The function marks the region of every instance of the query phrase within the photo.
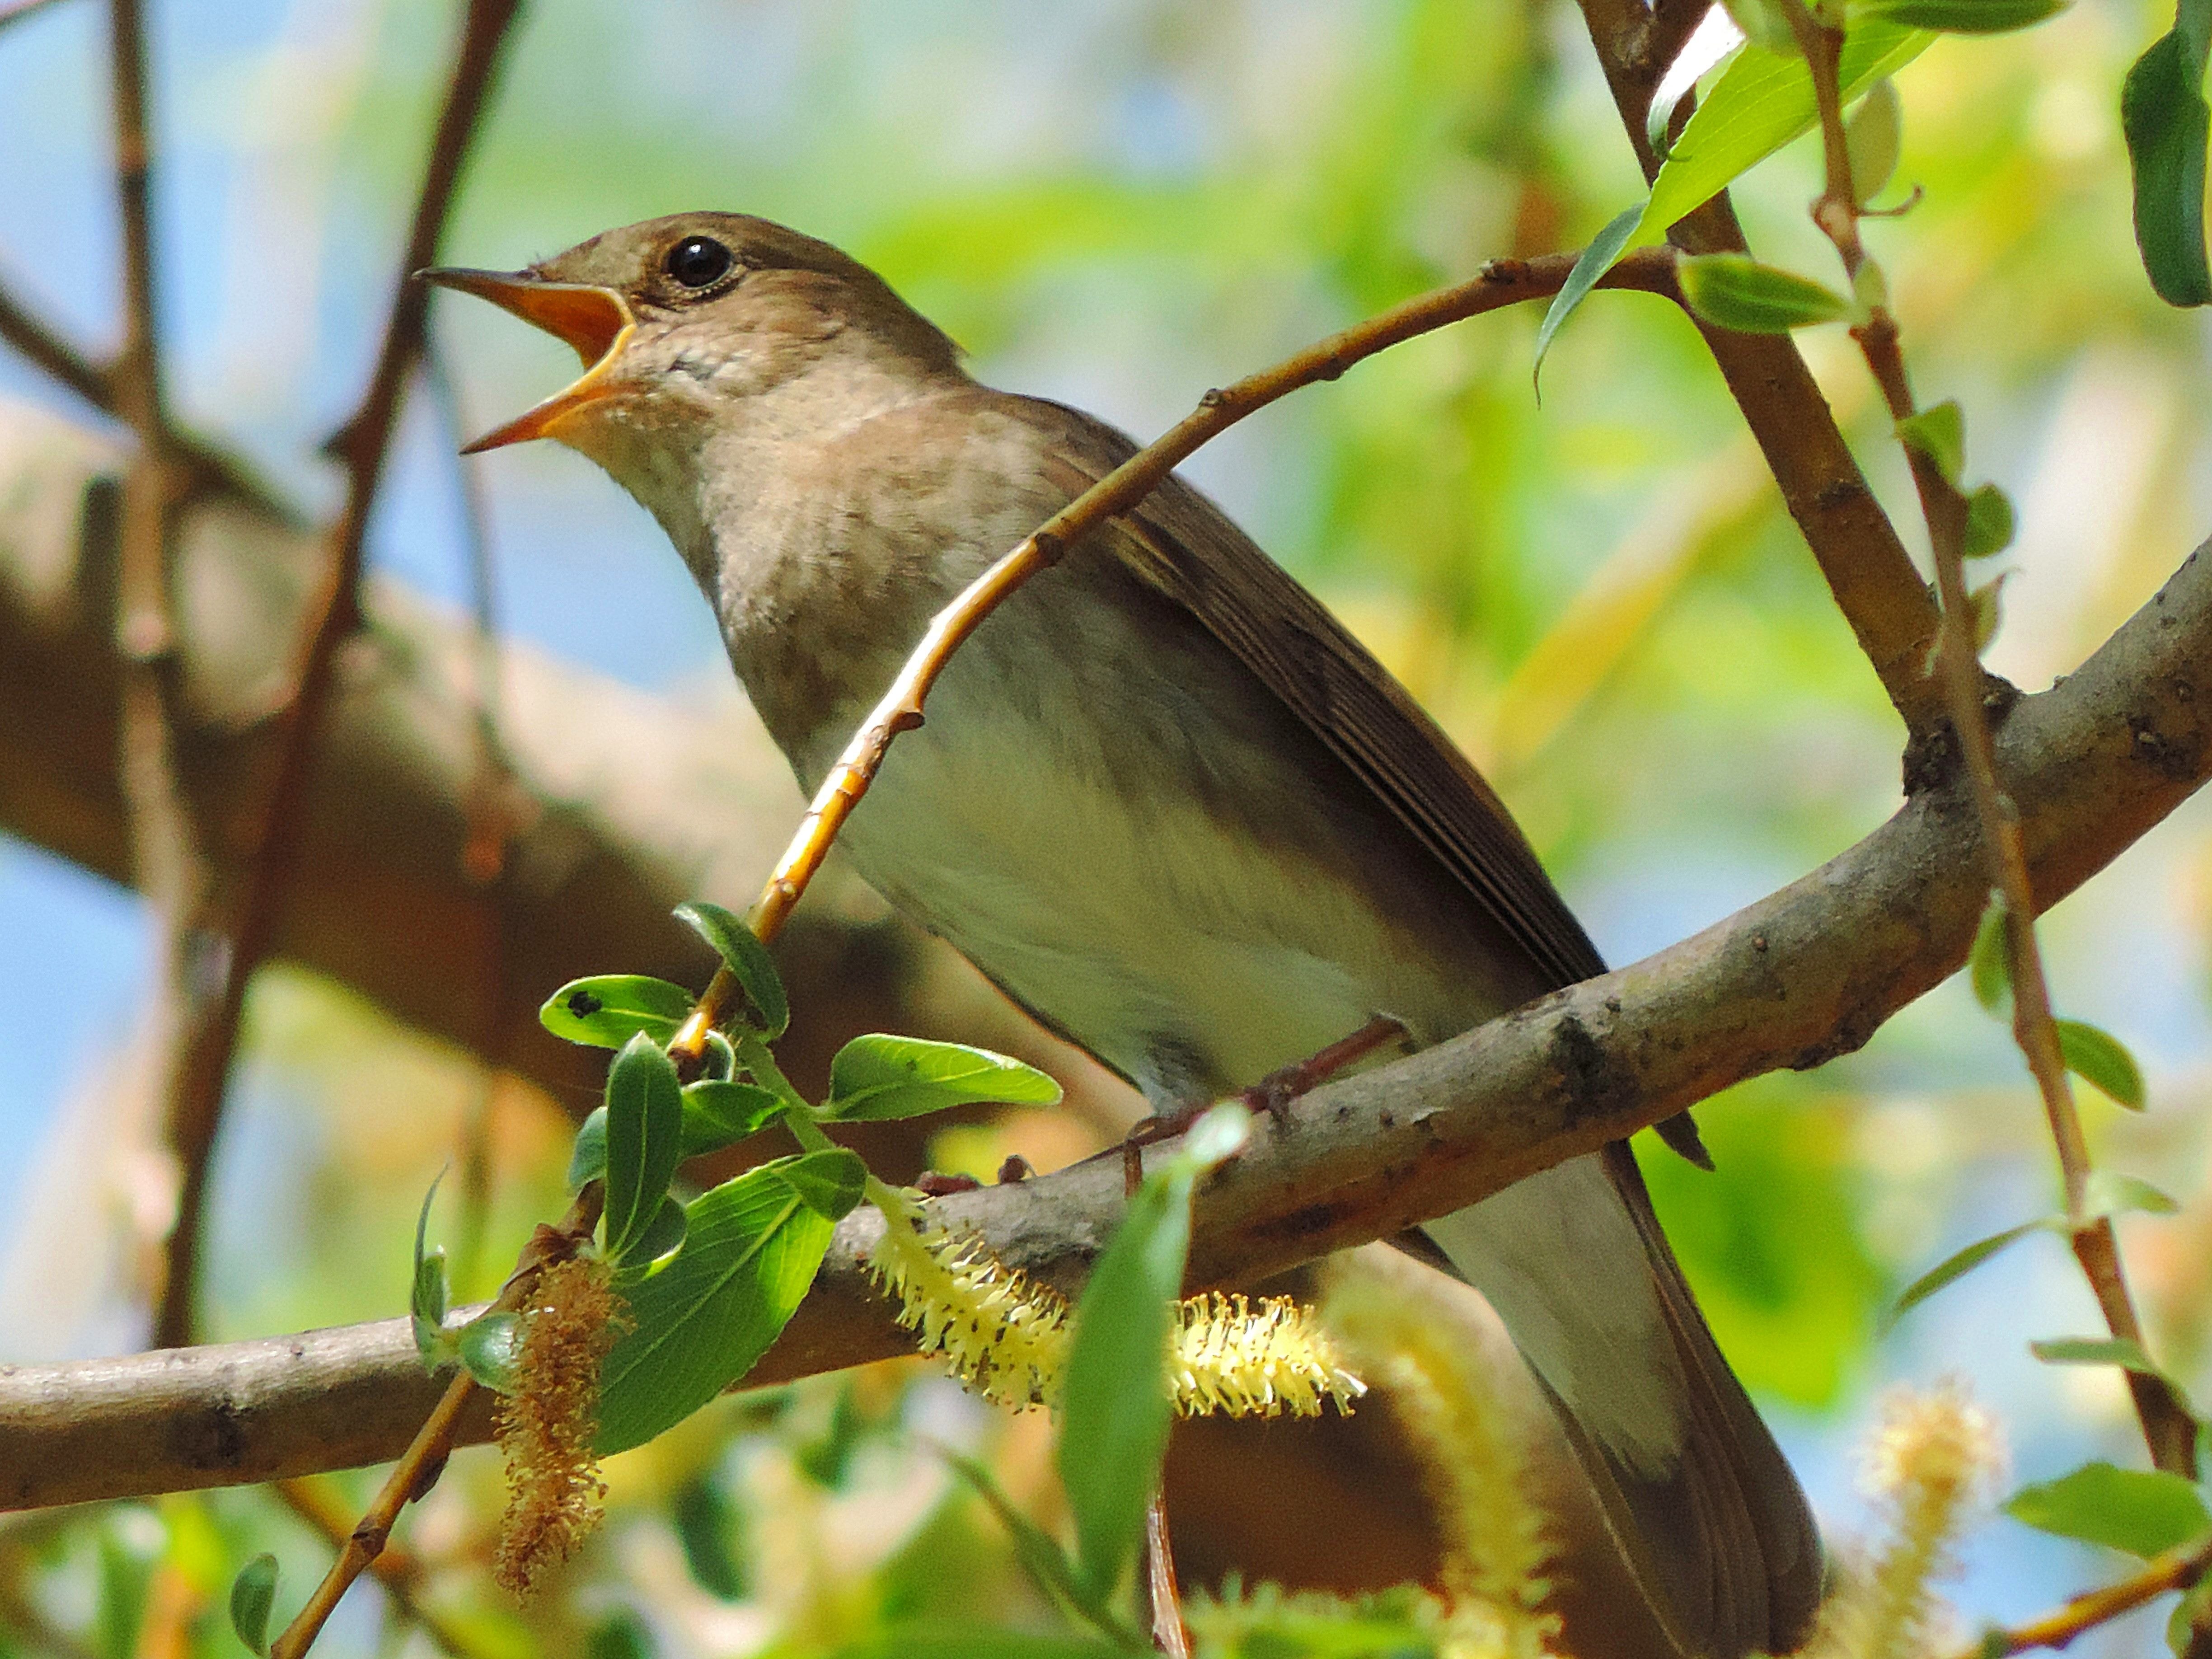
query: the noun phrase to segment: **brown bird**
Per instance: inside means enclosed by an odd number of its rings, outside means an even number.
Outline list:
[[[1240,1090],[1387,1015],[1428,1045],[1604,967],[1496,795],[1417,704],[1333,617],[1200,493],[1173,477],[995,611],[952,661],[931,698],[928,723],[896,744],[842,841],[861,872],[897,907],[953,944],[1019,1004],[1129,1080],[1166,1116]],[[515,274],[443,269],[429,279],[489,299],[574,345],[588,367],[571,386],[471,447],[551,436],[598,462],[658,518],[715,609],[735,671],[809,793],[945,602],[997,557],[1134,451],[1130,439],[1077,410],[975,383],[951,342],[869,270],[827,244],[750,216],[695,212],[613,230]],[[1493,1304],[1565,1423],[1619,1545],[1680,1651],[1722,1658],[1795,1647],[1808,1632],[1823,1576],[1818,1534],[1792,1473],[1710,1336],[1624,1143],[1562,1164],[1423,1229],[1440,1255]],[[1697,1155],[1686,1119],[1670,1138]]]

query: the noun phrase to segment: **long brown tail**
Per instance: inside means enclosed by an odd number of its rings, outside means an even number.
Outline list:
[[[1809,1633],[1823,1582],[1822,1551],[1813,1517],[1790,1468],[1715,1344],[1654,1215],[1642,1177],[1625,1143],[1570,1162],[1424,1229],[1460,1273],[1494,1304],[1559,1413],[1615,1539],[1670,1641],[1686,1659],[1726,1659],[1793,1650]]]

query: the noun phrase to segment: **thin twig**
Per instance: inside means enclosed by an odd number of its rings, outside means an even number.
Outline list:
[[[1339,376],[1364,358],[1427,332],[1512,304],[1556,294],[1572,266],[1573,255],[1491,261],[1468,282],[1431,292],[1332,335],[1266,370],[1204,395],[1195,410],[1062,508],[939,612],[890,685],[830,772],[750,914],[751,926],[765,942],[775,939],[897,735],[921,724],[923,702],[950,657],[999,604],[1108,520],[1139,504],[1183,459],[1228,428],[1297,389]],[[725,1015],[737,988],[732,975],[718,973],[669,1047],[680,1065],[698,1065],[707,1034]],[[1601,286],[1677,296],[1671,250],[1644,250],[1623,258],[1601,282]]]
[[[2021,1626],[1990,1631],[1971,1648],[1960,1651],[1956,1659],[1991,1659],[2040,1648],[2062,1649],[2085,1633],[2147,1604],[2161,1595],[2194,1586],[2212,1565],[2212,1540],[2179,1548],[2154,1559],[2142,1571],[2127,1579],[2075,1597],[2051,1613]]]
[[[307,1650],[350,1585],[380,1558],[401,1510],[434,1486],[453,1446],[456,1429],[477,1386],[467,1370],[459,1370],[360,1522],[346,1534],[337,1557],[304,1607],[269,1648],[269,1659],[297,1659]],[[525,1247],[514,1273],[488,1311],[514,1312],[523,1307],[544,1268],[570,1255],[591,1235],[599,1218],[604,1189],[594,1181],[584,1186],[558,1226],[540,1225]]]
[[[114,401],[107,372],[34,315],[5,288],[0,288],[0,338],[52,378],[94,405],[112,412]]]
[[[172,551],[178,498],[173,442],[162,387],[151,201],[152,152],[149,125],[144,27],[139,0],[112,0],[110,56],[115,170],[124,258],[124,339],[104,382],[137,441],[121,487],[116,636],[123,672],[118,718],[119,766],[137,882],[153,903],[161,939],[151,1076],[162,1107],[166,1138],[182,1170],[182,1189],[195,1198],[204,1178],[205,1149],[195,1145],[191,1127],[191,1064],[214,1006],[210,994],[224,960],[214,925],[215,884],[203,831],[179,769],[179,734],[185,723],[179,657],[172,605]],[[190,1332],[157,1318],[156,1333],[167,1346],[187,1340]],[[164,1284],[161,1309],[169,1310],[179,1287],[174,1279]]]
[[[486,1650],[441,1614],[424,1606],[420,1597],[422,1574],[417,1564],[404,1553],[387,1547],[373,1558],[368,1568],[396,1611],[456,1659],[489,1659]],[[342,1507],[336,1495],[313,1480],[302,1478],[274,1482],[275,1495],[298,1517],[323,1536],[332,1548],[343,1551],[356,1528],[349,1512]]]
[[[374,369],[359,410],[342,430],[340,445],[349,474],[346,500],[330,538],[330,564],[291,678],[295,691],[278,723],[279,758],[261,823],[250,876],[232,927],[220,998],[173,1103],[175,1145],[186,1171],[181,1210],[167,1249],[168,1279],[156,1337],[170,1345],[189,1340],[206,1160],[215,1139],[247,987],[271,949],[304,828],[303,805],[324,709],[332,690],[339,647],[359,623],[358,591],[368,520],[404,389],[422,349],[428,295],[408,278],[413,270],[433,261],[464,161],[480,120],[520,0],[471,0],[410,234],[395,280],[392,310]]]
[[[2004,903],[2014,1008],[2013,1031],[2040,1093],[2059,1161],[2074,1250],[2113,1337],[2142,1345],[2144,1340],[2110,1219],[2084,1213],[2091,1159],[2060,1042],[2034,926],[2036,908],[2018,814],[1998,772],[1962,550],[1968,503],[1956,483],[1920,445],[1905,446],[1930,538],[1941,602],[1938,668],[1971,790],[1991,882]],[[1829,171],[1813,214],[1855,280],[1867,260],[1856,228],[1860,210],[1850,177],[1836,68],[1843,33],[1816,20],[1801,0],[1779,0],[1811,68]],[[2196,1424],[2169,1384],[2156,1376],[2130,1370],[2128,1381],[2149,1451],[2158,1468],[2196,1478]],[[1896,422],[1917,413],[1893,314],[1877,303],[1851,331]]]
[[[56,0],[9,0],[9,3],[0,4],[0,31],[55,4]]]

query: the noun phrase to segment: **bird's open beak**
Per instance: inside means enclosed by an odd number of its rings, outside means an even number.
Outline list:
[[[551,434],[563,419],[608,393],[611,371],[635,325],[628,303],[617,290],[599,286],[547,282],[525,272],[506,273],[464,268],[433,268],[416,273],[418,280],[483,297],[574,348],[586,367],[585,373],[563,390],[464,447],[463,453],[474,453]]]

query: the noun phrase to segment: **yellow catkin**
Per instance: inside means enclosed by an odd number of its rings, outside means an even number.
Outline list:
[[[893,1215],[868,1262],[879,1285],[899,1302],[901,1324],[916,1334],[921,1352],[940,1355],[955,1377],[986,1397],[1019,1407],[1056,1401],[1073,1337],[1069,1305],[1058,1292],[1000,1263],[981,1239]],[[1170,1375],[1176,1409],[1182,1415],[1316,1416],[1330,1401],[1345,1412],[1365,1387],[1340,1361],[1326,1332],[1293,1302],[1206,1294],[1180,1303],[1172,1331]]]
[[[1460,1336],[1462,1316],[1442,1298],[1443,1282],[1409,1262],[1395,1271],[1354,1255],[1339,1259],[1324,1303],[1325,1318],[1364,1371],[1381,1382],[1401,1423],[1422,1457],[1447,1547],[1443,1580],[1449,1602],[1447,1652],[1510,1655],[1522,1659],[1546,1653],[1559,1626],[1557,1616],[1544,1611],[1553,1549],[1541,1512],[1528,1498],[1527,1472],[1511,1413],[1494,1393],[1488,1370]]]
[[[1953,1567],[1952,1547],[1977,1508],[2000,1483],[2004,1460],[2001,1438],[1991,1417],[1970,1400],[1962,1384],[1949,1379],[1928,1394],[1899,1391],[1886,1401],[1865,1451],[1864,1485],[1886,1510],[1885,1536],[1872,1559],[1853,1572],[1826,1608],[1815,1650],[1833,1659],[1905,1659],[1927,1650],[1944,1608],[1932,1585]]]
[[[504,1455],[509,1496],[494,1559],[496,1581],[519,1596],[529,1595],[545,1573],[571,1557],[599,1522],[605,1489],[592,1443],[596,1436],[601,1366],[616,1338],[622,1310],[604,1261],[579,1258],[554,1263],[543,1272],[518,1322],[515,1392],[500,1399],[495,1418],[495,1436]]]

